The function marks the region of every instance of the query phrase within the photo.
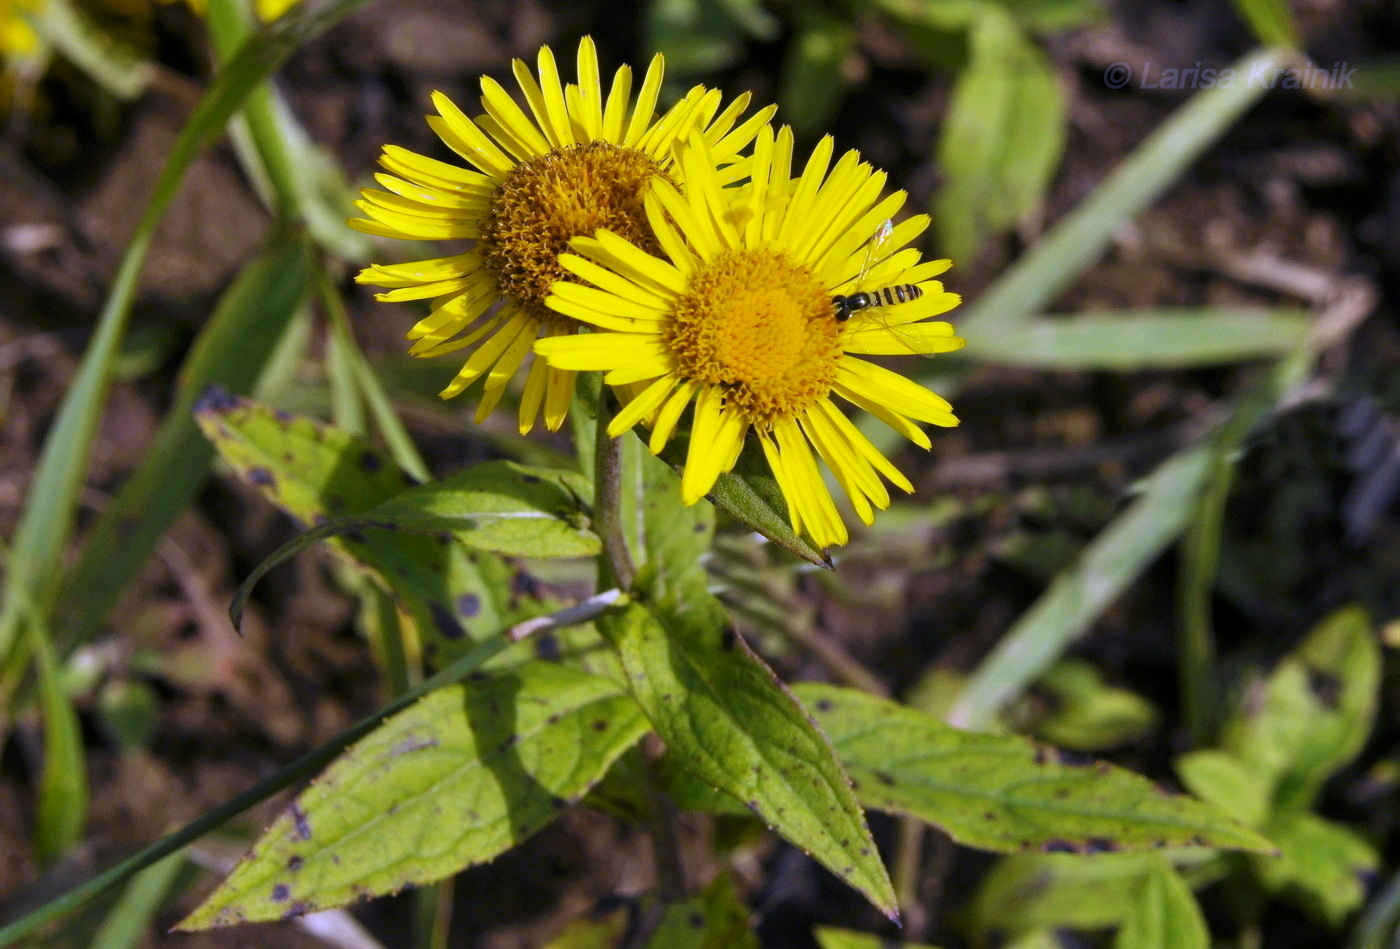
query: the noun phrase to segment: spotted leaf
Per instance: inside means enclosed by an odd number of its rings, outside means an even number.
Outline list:
[[[958,730],[914,709],[852,689],[808,682],[795,689],[826,731],[855,783],[859,800],[869,808],[918,818],[941,828],[960,844],[995,851],[1099,852],[1195,847],[1271,852],[1269,841],[1215,808],[1190,797],[1167,793],[1139,775],[1105,763],[1071,761],[1055,750],[1018,736],[982,734]]]
[[[230,876],[179,928],[190,930],[292,917],[438,880],[499,855],[538,831],[597,782],[617,757],[640,738],[647,726],[636,704],[615,683],[565,666],[541,662],[433,691],[344,752],[264,834]]]

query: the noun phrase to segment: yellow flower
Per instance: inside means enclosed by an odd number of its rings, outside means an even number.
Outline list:
[[[493,78],[481,78],[483,115],[472,121],[440,92],[432,97],[439,114],[427,120],[443,141],[476,171],[387,145],[380,162],[389,173],[376,176],[385,191],[367,190],[358,205],[367,217],[349,223],[372,235],[418,240],[477,239],[466,253],[421,262],[368,267],[357,280],[390,289],[376,298],[385,301],[432,299],[432,312],[408,333],[414,356],[434,356],[477,347],[441,396],[448,399],[485,375],[484,392],[475,417],[480,421],[494,408],[539,336],[573,335],[581,325],[544,305],[552,284],[572,278],[557,262],[571,239],[606,228],[647,249],[660,250],[650,233],[642,200],[653,179],[673,181],[672,144],[694,131],[701,136],[724,171],[708,170],[709,175],[732,183],[748,171],[738,154],[773,115],[770,106],[735,127],[751,98],[743,94],[721,111],[722,93],[699,86],[657,120],[653,114],[664,73],[662,56],[654,57],[633,104],[631,68],[619,67],[605,99],[593,41],[585,37],[578,49],[578,84],[562,85],[552,52],[545,46],[538,55],[538,82],[523,60],[514,60],[514,74],[526,100],[528,115]],[[519,429],[528,433],[542,409],[547,427],[557,430],[568,413],[575,373],[536,360],[529,370],[520,404]],[[497,300],[506,301],[493,315],[486,313]]]
[[[41,53],[43,44],[31,25],[30,18],[38,13],[38,0],[0,0],[0,58],[7,61],[31,59]]]
[[[956,426],[949,403],[903,376],[856,356],[949,352],[964,345],[948,323],[928,320],[955,307],[960,300],[933,278],[951,266],[948,260],[921,262],[917,249],[903,248],[927,227],[923,214],[895,226],[886,245],[892,252],[872,268],[863,285],[869,290],[914,283],[922,292],[915,300],[856,311],[846,322],[837,321],[832,295],[851,293],[872,236],[903,204],[903,192],[878,199],[886,178],[849,151],[826,174],[832,155],[831,138],[822,139],[799,177],[791,177],[792,135],[765,127],[756,138],[750,185],[725,190],[705,141],[693,135],[678,159],[687,192],[658,181],[644,200],[648,219],[669,262],[619,235],[606,232],[574,240],[562,266],[588,283],[556,283],[547,302],[557,311],[596,328],[591,334],[541,340],[535,348],[557,370],[605,370],[604,381],[634,396],[613,420],[608,433],[617,437],[642,420],[651,424],[650,450],[662,451],[691,400],[695,406],[681,489],[686,504],[697,502],[735,464],[752,430],[786,498],[791,523],[823,546],[847,542],[848,535],[811,450],[824,460],[866,524],[890,502],[880,475],[907,492],[914,488],[835,405],[833,394],[871,413],[925,449],[931,442],[916,422]]]

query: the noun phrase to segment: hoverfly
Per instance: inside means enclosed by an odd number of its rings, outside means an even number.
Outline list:
[[[923,291],[915,284],[900,284],[887,286],[871,291],[863,291],[862,287],[873,270],[890,256],[884,252],[893,234],[892,220],[886,219],[880,223],[868,243],[865,257],[860,270],[852,283],[850,293],[832,297],[837,323],[844,323],[857,313],[916,300],[923,295]],[[932,357],[887,319],[872,312],[867,315],[916,355]]]

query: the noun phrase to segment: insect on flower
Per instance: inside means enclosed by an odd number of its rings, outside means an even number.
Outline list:
[[[557,312],[593,327],[592,332],[539,339],[534,348],[557,371],[599,371],[626,403],[606,428],[614,438],[639,425],[649,427],[652,453],[663,452],[693,404],[681,489],[683,503],[698,503],[749,446],[762,452],[783,494],[794,531],[807,531],[819,546],[846,543],[850,536],[817,463],[825,462],[861,520],[868,524],[892,501],[884,482],[911,493],[911,483],[837,406],[837,399],[866,410],[924,449],[932,442],[919,425],[957,426],[951,405],[932,391],[862,356],[953,352],[964,345],[950,324],[935,318],[955,308],[960,299],[935,279],[952,264],[947,260],[923,261],[912,243],[929,223],[921,214],[894,226],[885,223],[905,202],[902,191],[880,198],[887,177],[849,151],[832,165],[834,142],[823,137],[801,171],[793,173],[793,133],[764,126],[755,139],[748,186],[726,188],[707,141],[693,132],[676,154],[686,190],[656,179],[644,198],[645,210],[665,258],[602,228],[592,237],[574,238],[559,264],[584,282],[556,280],[546,303]],[[864,305],[843,322],[833,318],[833,293],[850,300],[862,279],[881,289],[881,306]],[[884,302],[884,288],[905,287],[906,304]]]
[[[870,291],[863,290],[864,285],[870,281],[871,274],[888,260],[890,255],[886,252],[894,232],[892,219],[885,219],[879,225],[868,243],[863,264],[848,293],[835,295],[832,299],[837,323],[844,323],[860,312],[908,349],[909,353],[930,359],[934,355],[925,351],[899,329],[887,314],[873,312],[879,307],[889,307],[919,299],[923,294],[922,288],[910,283],[893,284]]]

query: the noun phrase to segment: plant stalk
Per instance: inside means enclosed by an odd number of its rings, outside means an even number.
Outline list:
[[[622,473],[622,446],[620,441],[608,435],[607,429],[612,416],[612,398],[605,388],[599,395],[595,439],[593,516],[595,529],[602,543],[603,553],[600,562],[599,588],[615,585],[624,591],[629,591],[635,578],[635,571],[627,546],[623,529],[621,505]]]

